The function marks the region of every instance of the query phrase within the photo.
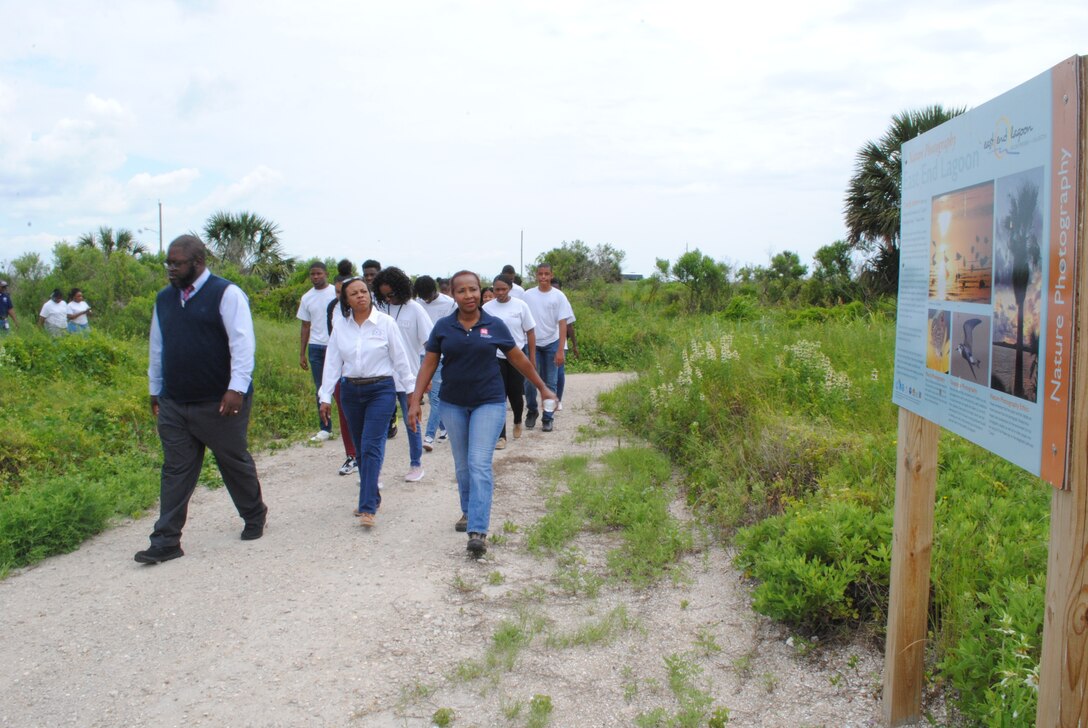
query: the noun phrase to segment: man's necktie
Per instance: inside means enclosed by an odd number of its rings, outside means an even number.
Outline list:
[[[188,301],[192,294],[194,290],[194,285],[190,285],[182,290],[182,301],[183,305]]]

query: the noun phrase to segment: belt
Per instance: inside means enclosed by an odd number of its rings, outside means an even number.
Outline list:
[[[379,383],[387,380],[391,381],[393,377],[386,375],[388,376],[362,377],[343,377],[344,381],[359,386]]]

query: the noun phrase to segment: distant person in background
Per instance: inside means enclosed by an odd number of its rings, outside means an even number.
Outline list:
[[[380,300],[378,297],[374,288],[374,279],[382,268],[380,262],[372,259],[368,259],[362,264],[363,278],[367,285],[371,290],[372,300],[376,302]]]
[[[518,276],[515,269],[511,264],[507,264],[502,269],[502,274],[508,276],[511,280],[512,285],[511,288],[510,295],[517,299],[522,299],[526,290],[520,285],[520,276]]]
[[[207,271],[205,245],[193,234],[177,237],[167,249],[166,266],[170,285],[158,292],[151,323],[148,372],[151,411],[156,418],[163,451],[160,491],[160,516],[150,537],[151,547],[135,554],[135,562],[154,564],[184,556],[179,542],[187,517],[187,508],[201,472],[206,449],[211,449],[227,490],[245,525],[240,538],[247,541],[261,538],[268,518],[255,465],[248,449],[247,433],[253,395],[252,376],[256,343],[248,300],[239,287]]]
[[[443,295],[450,296],[450,281],[451,280],[439,277],[436,280],[439,290]]]
[[[55,337],[67,334],[68,313],[67,304],[64,300],[62,290],[58,288],[52,292],[50,299],[45,302],[40,310],[38,324],[51,335]]]
[[[484,304],[494,300],[496,296],[492,287],[485,287],[482,292],[482,299]]]
[[[330,419],[331,397],[337,381],[341,384],[341,397],[358,456],[360,487],[356,514],[362,527],[374,527],[381,498],[378,482],[385,455],[387,425],[396,408],[396,391],[415,387],[415,364],[395,321],[375,307],[364,279],[350,277],[343,284],[326,357],[322,388],[319,394],[322,417]]]
[[[381,270],[373,282],[384,305],[378,307],[393,318],[400,330],[412,360],[413,374],[418,370],[432,327],[431,319],[424,307],[412,297],[412,282],[400,268],[390,266]],[[403,479],[408,482],[417,482],[425,476],[422,464],[422,432],[409,429],[407,435],[410,458],[410,469]],[[409,390],[397,389],[397,395],[403,418],[407,424]]]
[[[10,329],[10,323],[18,324],[14,312],[14,304],[8,292],[8,282],[4,280],[0,280],[0,335],[6,334]]]
[[[91,313],[91,309],[88,303],[84,299],[82,290],[78,288],[73,288],[70,293],[67,305],[67,328],[69,333],[75,333],[86,334],[89,330],[89,324],[88,317]]]
[[[311,263],[309,270],[309,277],[313,287],[302,296],[296,316],[301,321],[300,330],[300,367],[304,370],[310,369],[315,389],[315,405],[320,409],[316,394],[321,389],[324,360],[330,332],[327,327],[327,305],[336,298],[335,289],[329,285],[327,267],[325,263],[319,260]],[[322,419],[319,412],[319,430],[309,441],[314,442],[322,442],[331,438],[331,421]]]
[[[341,384],[338,379],[333,394],[336,403],[342,442],[344,447],[346,459],[338,470],[338,474],[342,476],[350,475],[358,471],[357,454],[354,444],[354,438],[341,403]],[[352,277],[350,261],[342,260],[338,265],[339,274],[334,280],[334,288],[337,297],[328,303],[326,311],[326,323],[331,335],[335,319],[334,314],[340,306],[339,298],[342,291],[342,283]],[[342,271],[347,270],[347,275]]]
[[[515,346],[524,353],[535,350],[535,323],[528,307],[524,302],[512,296],[512,277],[501,273],[492,281],[496,299],[484,305],[484,311],[504,322],[515,342]],[[516,440],[521,437],[524,406],[524,395],[525,379],[519,371],[511,365],[505,354],[501,350],[497,350],[496,355],[499,359],[500,371],[503,379],[505,392],[513,413],[513,436]],[[507,443],[505,417],[503,427],[495,449],[504,449]]]
[[[417,300],[427,312],[433,325],[441,318],[456,311],[456,305],[452,298],[439,292],[436,281],[428,275],[418,276],[413,286],[413,291]],[[446,437],[446,433],[441,421],[441,402],[442,366],[440,361],[431,382],[431,387],[428,397],[430,408],[424,432],[423,447],[425,451],[432,452],[435,441],[442,442]]]
[[[550,390],[557,388],[558,367],[565,363],[566,321],[572,314],[569,303],[563,293],[552,285],[553,272],[550,263],[540,263],[536,269],[537,287],[527,290],[523,299],[531,310],[536,326],[536,369]],[[538,417],[536,390],[526,385],[527,411],[525,423],[526,429],[533,429]],[[541,419],[543,432],[551,432],[555,413],[545,410]]]
[[[452,288],[458,308],[456,314],[439,319],[426,345],[427,352],[410,400],[408,428],[419,431],[422,396],[440,360],[445,361],[443,418],[449,430],[460,499],[461,517],[454,525],[455,531],[468,532],[468,552],[477,559],[486,552],[494,482],[493,463],[494,449],[506,416],[505,394],[496,351],[505,353],[510,363],[535,385],[544,399],[555,398],[554,392],[547,388],[515,343],[504,323],[482,309],[479,276],[468,270],[453,275]]]

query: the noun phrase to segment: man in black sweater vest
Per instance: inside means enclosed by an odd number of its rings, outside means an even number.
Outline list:
[[[137,563],[155,564],[183,556],[180,541],[189,503],[201,470],[206,448],[211,448],[228,492],[245,524],[240,538],[251,541],[262,537],[267,513],[253,460],[248,450],[247,430],[251,405],[255,339],[247,297],[237,286],[207,272],[205,246],[196,236],[184,235],[174,240],[168,248],[166,264],[170,284],[157,295],[151,328],[149,371],[150,404],[157,421],[164,454],[160,491],[160,516],[150,537],[151,547],[135,554]]]

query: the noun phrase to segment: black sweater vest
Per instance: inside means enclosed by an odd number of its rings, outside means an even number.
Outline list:
[[[213,275],[182,307],[179,290],[171,285],[160,291],[156,300],[156,308],[163,344],[162,362],[163,380],[162,397],[183,403],[219,401],[228,390],[231,376],[231,362],[228,336],[219,311],[220,303],[229,281]]]

